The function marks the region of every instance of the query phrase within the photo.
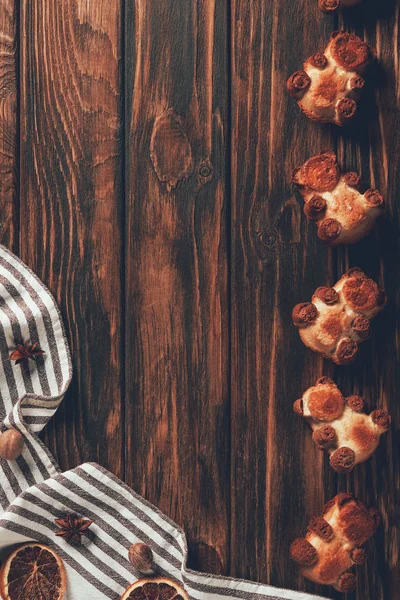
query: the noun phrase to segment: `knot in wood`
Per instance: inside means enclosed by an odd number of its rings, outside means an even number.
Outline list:
[[[198,172],[201,177],[205,178],[209,178],[212,174],[213,170],[212,165],[208,162],[204,162],[199,165],[199,167]]]
[[[271,247],[275,245],[276,243],[276,235],[274,232],[268,231],[264,231],[266,232],[261,232],[260,236],[260,240],[262,244],[266,247]]]

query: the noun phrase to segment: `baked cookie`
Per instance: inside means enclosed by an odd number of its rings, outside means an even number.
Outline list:
[[[385,410],[374,410],[369,416],[363,412],[364,404],[363,399],[357,395],[352,395],[346,398],[342,394],[334,381],[324,376],[317,380],[316,384],[305,391],[301,399],[296,400],[293,406],[296,413],[304,417],[309,423],[313,431],[313,439],[319,450],[327,450],[330,455],[330,463],[335,472],[342,473],[351,471],[356,464],[366,461],[375,451],[378,446],[381,435],[387,431],[391,423],[391,418]]]
[[[386,301],[386,295],[373,280],[367,277],[360,268],[352,268],[332,287],[320,287],[315,291],[311,302],[304,302],[296,305],[292,312],[293,323],[299,330],[300,336],[304,344],[339,365],[346,365],[354,360],[358,351],[358,343],[364,341],[370,334],[370,321],[384,308]]]
[[[318,5],[321,10],[325,13],[330,14],[336,13],[340,9],[344,9],[349,8],[356,5],[360,3],[361,0],[318,0]]]
[[[365,82],[361,75],[375,56],[374,50],[356,35],[341,31],[337,31],[332,34],[324,53],[317,52],[305,61],[303,70],[296,71],[287,81],[287,88],[291,96],[295,98],[302,111],[310,118],[317,121],[327,123],[334,123],[341,126],[349,122],[355,115],[357,108],[357,101]]]
[[[317,583],[329,585],[342,592],[350,592],[355,588],[356,576],[348,570],[354,566],[365,562],[366,554],[362,546],[375,532],[380,522],[379,513],[374,509],[367,510],[366,506],[351,494],[345,493],[340,493],[325,505],[322,516],[312,519],[309,524],[307,533],[305,538],[296,539],[291,545],[290,552],[291,558],[300,565],[303,576]]]
[[[335,153],[327,151],[310,158],[300,167],[295,169],[293,173],[293,182],[298,188],[305,202],[304,207],[304,212],[308,220],[315,221],[318,229],[317,234],[320,239],[331,246],[343,244],[355,243],[370,232],[374,225],[376,218],[383,214],[384,199],[379,191],[371,188],[364,193],[360,192],[360,177],[354,171],[341,174]]]

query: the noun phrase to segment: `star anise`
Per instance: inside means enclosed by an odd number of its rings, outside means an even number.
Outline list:
[[[87,533],[87,530],[94,521],[80,518],[74,515],[67,515],[63,518],[59,519],[55,519],[55,522],[60,529],[56,532],[55,536],[60,536],[66,539],[68,542],[73,541],[77,543],[81,543],[81,535]]]
[[[25,344],[17,344],[16,349],[10,354],[9,359],[10,360],[16,361],[16,365],[20,364],[21,362],[28,361],[28,359],[36,360],[40,356],[44,355],[44,351],[39,348],[38,342],[32,344],[29,343]]]

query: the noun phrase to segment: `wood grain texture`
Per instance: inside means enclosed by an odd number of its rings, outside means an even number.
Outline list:
[[[127,223],[126,342],[126,390],[127,482],[185,528],[189,540],[191,565],[219,573],[229,571],[229,398],[227,211],[225,199],[225,138],[227,134],[227,14],[225,0],[150,3],[144,0],[127,1],[126,25],[127,142],[126,149]]]
[[[399,0],[367,1],[335,18],[321,14],[315,0],[305,0],[296,6],[283,0],[165,0],[156,3],[145,0],[2,0],[0,8],[0,240],[14,250],[19,250],[22,258],[50,288],[61,306],[72,351],[75,371],[72,387],[44,437],[63,469],[87,460],[99,461],[184,527],[188,538],[190,567],[254,579],[284,587],[312,591],[336,600],[342,595],[303,580],[288,554],[292,539],[304,535],[308,522],[337,491],[348,489],[382,511],[383,525],[371,542],[369,564],[360,568],[357,589],[347,600],[400,600],[399,540],[400,472],[399,455],[399,259],[400,87]],[[318,285],[333,284],[348,266],[359,266],[386,287],[390,305],[374,322],[375,337],[360,348],[361,360],[348,367],[334,367],[304,347],[291,321],[292,306],[309,298]],[[301,199],[290,183],[292,170],[312,155],[329,148],[336,151],[345,170],[359,170],[365,184],[381,188],[387,200],[387,213],[368,238],[352,247],[329,250],[318,241],[314,225],[304,219]],[[359,121],[346,130],[309,121],[285,91],[285,80],[315,51],[324,49],[331,32],[340,27],[356,32],[377,48],[379,59],[361,103]],[[321,375],[333,376],[345,394],[362,393],[370,411],[378,405],[392,413],[394,424],[373,458],[346,477],[336,475],[313,443],[308,427],[292,410],[292,402]]]
[[[400,533],[399,436],[400,412],[397,399],[400,381],[399,364],[399,295],[398,284],[400,275],[399,214],[398,188],[400,183],[399,168],[400,143],[396,132],[400,122],[398,53],[400,48],[399,31],[399,5],[390,1],[382,4],[366,3],[362,11],[358,8],[340,19],[339,24],[363,37],[376,48],[379,60],[371,71],[370,84],[363,99],[361,118],[350,129],[342,132],[338,139],[338,156],[345,165],[359,171],[365,183],[381,190],[386,200],[386,215],[380,219],[374,233],[355,245],[341,250],[336,258],[338,271],[343,271],[347,265],[358,265],[383,285],[389,297],[389,304],[374,325],[375,337],[362,348],[362,363],[356,364],[336,378],[346,390],[358,390],[367,398],[369,408],[378,403],[392,414],[393,424],[391,431],[381,445],[372,460],[354,471],[348,482],[348,487],[369,503],[378,507],[383,517],[383,524],[370,543],[370,560],[366,569],[360,569],[357,592],[348,597],[360,599],[365,597],[380,600],[400,597],[400,575],[399,552]]]
[[[308,522],[339,489],[353,491],[370,504],[383,510],[384,525],[371,544],[371,557],[367,568],[360,568],[357,591],[348,598],[398,598],[398,441],[395,434],[399,421],[394,399],[397,379],[394,363],[397,353],[396,317],[386,312],[387,327],[380,330],[373,343],[362,349],[362,360],[352,366],[334,368],[301,345],[291,321],[291,310],[296,302],[307,300],[318,285],[333,284],[347,266],[359,265],[386,285],[394,300],[397,293],[392,284],[398,280],[398,223],[390,219],[395,206],[395,181],[391,181],[388,218],[378,231],[353,249],[331,251],[323,247],[302,214],[302,204],[290,185],[292,169],[314,154],[327,149],[337,150],[349,171],[363,165],[362,175],[376,185],[378,173],[388,176],[389,144],[392,155],[398,155],[396,132],[399,104],[387,88],[396,86],[394,69],[397,55],[397,12],[394,26],[389,14],[372,16],[372,3],[342,17],[341,25],[347,28],[358,23],[361,36],[365,25],[368,41],[379,41],[390,83],[376,105],[366,100],[359,124],[346,131],[308,121],[285,91],[285,80],[311,54],[324,48],[331,32],[338,28],[338,20],[322,16],[314,3],[304,3],[293,19],[293,6],[279,1],[268,7],[262,2],[249,3],[236,0],[232,3],[232,373],[232,574],[259,579],[280,586],[301,589],[338,598],[342,595],[302,580],[289,557],[289,542],[304,533]],[[308,432],[300,426],[292,410],[292,402],[322,374],[334,377],[347,394],[361,390],[373,408],[377,403],[395,414],[394,438],[388,436],[373,461],[356,469],[351,477],[338,476],[329,469],[326,458],[314,447]],[[382,241],[387,226],[390,235]]]
[[[75,371],[72,386],[48,433],[48,443],[64,468],[83,460],[97,460],[121,476],[123,472],[121,329],[121,210],[121,82],[120,73],[121,41],[121,18],[119,1],[101,0],[92,3],[73,0],[26,1],[22,2],[21,24],[24,35],[22,42],[21,105],[21,179],[23,183],[21,202],[21,229],[24,233],[20,256],[49,287],[58,301],[67,324]]]
[[[0,4],[0,213],[1,217],[0,230],[0,242],[6,245],[15,252],[18,248],[17,162],[18,145],[17,140],[18,136],[17,121],[17,82],[18,78],[17,67],[17,3],[12,0],[3,0]]]
[[[291,406],[301,392],[323,372],[321,358],[305,350],[291,321],[291,311],[294,305],[332,276],[332,254],[325,248],[321,248],[311,224],[305,223],[300,202],[291,184],[292,170],[311,155],[333,147],[331,129],[322,127],[306,119],[286,92],[285,83],[288,76],[302,66],[302,59],[323,48],[332,24],[320,15],[313,3],[306,3],[294,20],[290,4],[278,2],[268,8],[263,1],[250,3],[235,0],[232,7],[232,511],[231,526],[232,570],[234,575],[266,581],[285,587],[304,588],[304,583],[291,563],[288,553],[290,541],[301,534],[310,517],[319,512],[325,498],[323,461],[305,429],[300,428]]]

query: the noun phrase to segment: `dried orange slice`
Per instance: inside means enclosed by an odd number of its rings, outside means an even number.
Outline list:
[[[0,573],[0,593],[3,600],[61,600],[64,596],[66,588],[66,575],[62,559],[50,548],[42,544],[32,542],[19,547],[13,551],[3,564]]]
[[[141,579],[135,582],[128,587],[122,595],[120,600],[189,600],[189,597],[185,591],[175,582],[167,578],[160,577],[162,578]]]

